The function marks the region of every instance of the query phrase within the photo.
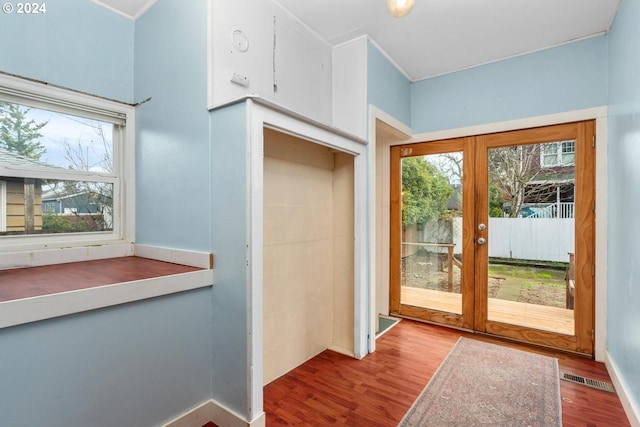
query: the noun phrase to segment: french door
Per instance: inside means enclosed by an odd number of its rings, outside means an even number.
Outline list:
[[[391,147],[391,156],[390,311],[395,314],[585,354],[593,354],[594,309],[595,197],[595,123],[588,121],[515,131]]]

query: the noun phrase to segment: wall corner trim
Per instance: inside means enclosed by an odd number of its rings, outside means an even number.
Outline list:
[[[640,427],[640,409],[631,397],[631,393],[627,384],[623,377],[620,375],[620,371],[616,363],[608,351],[605,351],[605,365],[610,376],[627,417],[632,427]]]
[[[214,400],[210,399],[189,410],[183,414],[162,425],[162,427],[187,427],[202,426],[209,422],[213,422],[218,425],[227,427],[264,427],[266,423],[266,414],[263,412],[250,423],[237,414]]]

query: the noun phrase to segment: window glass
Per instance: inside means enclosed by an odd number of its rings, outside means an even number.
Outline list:
[[[562,142],[562,152],[563,154],[568,153],[574,153],[575,151],[575,141],[566,141]]]
[[[113,172],[113,124],[96,120],[5,102],[0,102],[0,148],[12,154],[25,157],[38,163],[25,161],[24,166],[53,167],[68,169],[109,173]]]
[[[564,141],[561,145],[561,150],[562,152],[561,157],[561,161],[563,165],[570,165],[574,163],[575,159],[575,141]]]
[[[575,143],[574,139],[569,141],[565,141],[542,144],[541,147],[541,167],[567,166],[573,165],[575,161]]]
[[[114,163],[114,147],[119,125],[97,119],[95,113],[85,117],[0,100],[0,180],[4,182],[5,200],[0,200],[5,206],[0,212],[3,217],[0,223],[5,225],[0,231],[0,236],[19,235],[100,232],[113,231],[117,204],[114,193],[118,180],[117,167]]]
[[[541,151],[542,155],[541,158],[543,167],[547,167],[556,166],[558,163],[558,148],[557,143],[549,143],[541,145]]]

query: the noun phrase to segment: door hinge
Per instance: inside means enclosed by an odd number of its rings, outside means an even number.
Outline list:
[[[592,343],[595,344],[595,331],[596,330],[592,329]]]
[[[595,148],[596,144],[596,142],[595,135],[592,135],[592,147]]]
[[[595,265],[592,265],[592,277],[595,276]]]

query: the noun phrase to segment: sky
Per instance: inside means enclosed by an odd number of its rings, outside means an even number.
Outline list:
[[[110,158],[113,151],[113,125],[109,123],[40,109],[32,108],[25,115],[37,123],[48,122],[40,131],[43,135],[39,140],[47,150],[39,160],[58,167],[107,172],[112,169],[111,158],[105,162],[105,158]],[[100,134],[101,128],[104,138]]]

